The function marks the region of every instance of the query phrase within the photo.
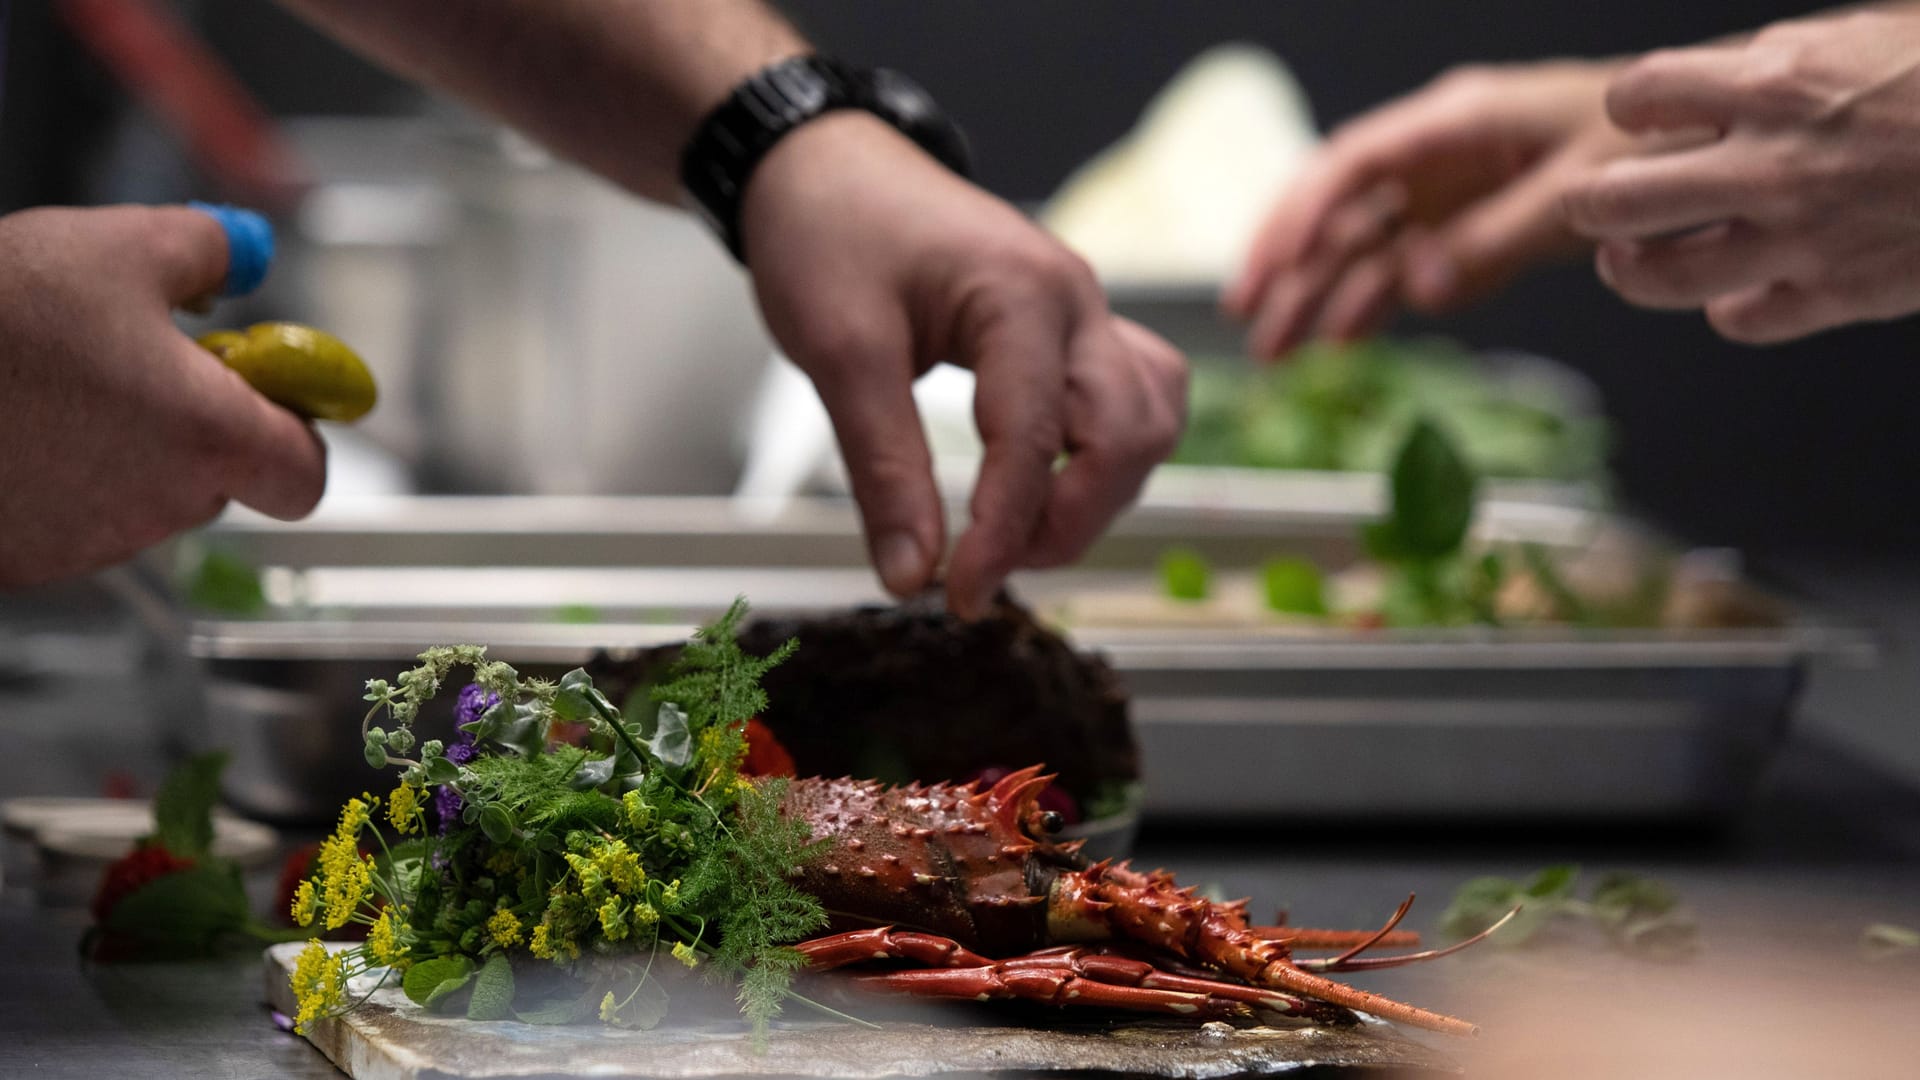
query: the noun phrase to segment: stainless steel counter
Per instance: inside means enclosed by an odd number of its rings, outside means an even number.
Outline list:
[[[1805,957],[1813,978],[1848,987],[1881,986],[1873,1000],[1892,1000],[1909,1015],[1920,998],[1920,956],[1874,965],[1860,958],[1854,942],[1869,922],[1920,925],[1920,794],[1819,743],[1798,740],[1790,747],[1746,826],[1734,834],[1678,834],[1632,829],[1571,834],[1542,830],[1493,834],[1454,828],[1443,834],[1333,834],[1298,823],[1262,831],[1150,833],[1141,846],[1140,861],[1177,868],[1184,879],[1255,897],[1256,913],[1285,904],[1299,924],[1376,924],[1409,889],[1421,894],[1412,923],[1427,928],[1458,884],[1481,873],[1523,874],[1549,863],[1574,859],[1594,873],[1619,867],[1655,874],[1677,887],[1701,918],[1706,946],[1701,958],[1677,968],[1623,959],[1592,943],[1566,942],[1511,953],[1488,949],[1431,965],[1354,978],[1370,989],[1468,1015],[1489,1024],[1474,1053],[1496,1046],[1498,1019],[1511,991],[1558,997],[1627,979],[1642,994],[1664,977],[1708,975],[1752,958]],[[222,962],[85,968],[73,949],[85,922],[81,912],[40,907],[32,893],[32,862],[13,842],[6,853],[7,887],[0,894],[0,1076],[291,1077],[338,1075],[305,1041],[276,1030],[260,1003],[258,958],[246,953]],[[1871,1032],[1871,1019],[1854,1018],[1850,1030]],[[1822,991],[1810,989],[1807,1004],[1813,1009]]]

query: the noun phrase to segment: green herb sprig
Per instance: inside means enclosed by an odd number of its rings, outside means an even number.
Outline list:
[[[555,682],[526,678],[471,644],[428,649],[397,679],[369,681],[362,733],[369,764],[399,769],[399,784],[384,802],[387,820],[402,842],[390,844],[370,819],[381,799],[352,800],[319,857],[320,871],[296,896],[294,915],[302,924],[360,922],[370,927],[366,944],[338,953],[312,942],[294,976],[302,1026],[353,1007],[344,990],[352,975],[384,968],[416,1003],[477,1018],[560,1024],[593,1017],[617,1026],[649,1027],[664,1017],[672,995],[668,971],[685,966],[737,984],[741,1009],[758,1034],[794,995],[789,984],[804,961],[791,947],[828,921],[819,901],[792,886],[789,876],[811,856],[806,826],[779,813],[786,782],[743,777],[745,722],[767,706],[760,678],[793,651],[792,641],[764,659],[745,655],[733,638],[746,607],[741,601],[689,643],[673,668],[632,717],[613,705],[579,668]],[[471,758],[456,762],[440,740],[417,740],[412,727],[456,669],[465,666],[492,703],[461,728],[475,739]],[[440,835],[427,834],[423,795],[435,786],[457,797],[460,817]],[[562,722],[586,727],[585,745],[550,745],[549,734]],[[380,848],[379,856],[360,856],[363,829]]]

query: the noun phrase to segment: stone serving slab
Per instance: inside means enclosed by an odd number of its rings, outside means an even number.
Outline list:
[[[887,1020],[876,1030],[828,1019],[783,1019],[757,1052],[738,1021],[706,1026],[676,1025],[672,1018],[654,1031],[620,1030],[595,1023],[557,1027],[508,1021],[484,1022],[431,1014],[412,1004],[396,986],[375,989],[365,1005],[344,1017],[317,1022],[307,1038],[354,1080],[460,1080],[595,1077],[631,1078],[800,1077],[950,1077],[998,1074],[1217,1078],[1345,1069],[1405,1076],[1450,1076],[1461,1071],[1450,1059],[1376,1021],[1349,1028],[1275,1028],[1133,1020],[1088,1022],[1070,1014],[1046,1028],[988,1023],[1004,1013],[956,1005],[936,1010],[937,1024],[920,1008],[910,1021]],[[287,979],[302,944],[273,945],[263,957],[267,1001],[289,1016],[296,1010]],[[374,984],[356,979],[356,996]]]

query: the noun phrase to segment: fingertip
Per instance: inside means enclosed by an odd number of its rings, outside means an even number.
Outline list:
[[[895,530],[876,536],[870,548],[874,565],[884,587],[895,597],[906,598],[919,592],[928,585],[933,575],[934,555],[908,530]]]

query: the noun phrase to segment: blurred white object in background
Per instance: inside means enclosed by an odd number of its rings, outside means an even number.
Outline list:
[[[1219,285],[1234,273],[1259,221],[1319,142],[1306,94],[1277,56],[1254,45],[1230,44],[1213,47],[1189,63],[1150,103],[1135,129],[1075,172],[1041,211],[1041,222],[1089,261],[1108,286],[1161,285]]]
[[[846,469],[838,451],[829,416],[809,378],[777,351],[767,360],[744,431],[745,464],[734,492],[736,510],[751,520],[770,520],[778,516],[791,497],[804,493],[849,491]],[[969,488],[982,448],[971,417],[975,378],[970,370],[940,364],[916,381],[913,395],[933,455],[941,488],[948,498],[962,497]]]

